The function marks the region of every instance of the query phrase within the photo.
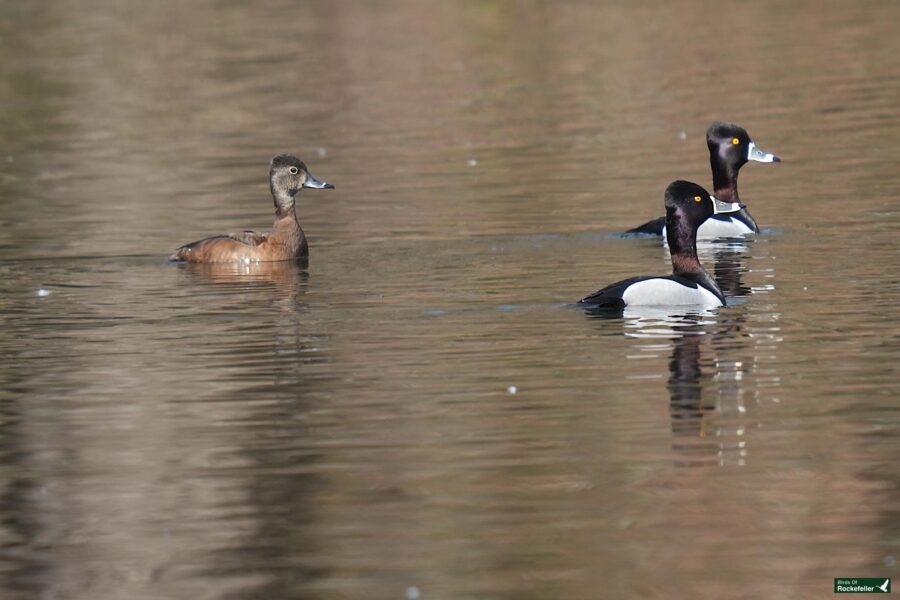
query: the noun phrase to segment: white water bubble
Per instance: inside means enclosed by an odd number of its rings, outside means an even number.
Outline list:
[[[36,296],[39,297],[46,297],[50,295],[51,291],[47,289],[43,288],[39,288],[36,292]]]
[[[514,395],[515,394],[516,394],[518,390],[517,386],[513,385],[509,385],[511,386],[508,386],[506,391],[510,394]]]
[[[405,591],[405,597],[410,600],[417,600],[420,596],[420,591],[418,587],[414,586],[409,586]]]

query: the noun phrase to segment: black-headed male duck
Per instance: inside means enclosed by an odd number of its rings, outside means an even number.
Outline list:
[[[707,131],[707,144],[709,149],[715,197],[724,202],[741,202],[737,191],[737,179],[740,168],[749,161],[767,163],[780,162],[780,158],[772,153],[765,152],[756,146],[745,129],[733,123],[714,122]],[[736,237],[759,232],[759,227],[745,207],[739,211],[731,214],[715,215],[702,224],[698,232],[698,239],[710,239],[722,237]],[[626,234],[649,234],[666,236],[665,217],[660,217],[626,232]]]
[[[707,219],[718,214],[733,214],[743,208],[738,202],[723,202],[713,197],[703,188],[695,183],[679,180],[670,184],[665,191],[665,197],[667,241],[670,249],[673,274],[665,276],[643,276],[633,277],[610,285],[580,300],[578,305],[586,307],[619,308],[626,306],[641,306],[694,305],[708,307],[725,306],[725,298],[715,281],[703,268],[698,259],[696,245],[698,230]]]

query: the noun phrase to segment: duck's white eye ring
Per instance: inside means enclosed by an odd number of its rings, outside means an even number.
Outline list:
[[[289,172],[292,174],[297,174],[298,172],[298,168],[293,166],[289,168]]]

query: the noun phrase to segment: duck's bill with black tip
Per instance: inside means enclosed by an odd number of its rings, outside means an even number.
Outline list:
[[[710,198],[713,203],[713,215],[722,214],[726,214],[738,212],[746,207],[744,204],[739,202],[724,202],[711,195]]]
[[[781,162],[781,159],[777,155],[765,151],[759,148],[751,141],[748,145],[747,160],[750,161],[754,161],[764,163]]]
[[[332,184],[316,179],[312,174],[307,172],[307,177],[302,187],[308,188],[319,189],[333,189],[336,187]]]

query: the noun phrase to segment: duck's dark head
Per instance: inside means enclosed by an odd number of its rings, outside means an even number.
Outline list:
[[[755,161],[765,163],[780,162],[780,158],[774,154],[763,151],[755,145],[745,129],[733,123],[721,122],[714,122],[707,131],[707,142],[711,155],[716,154],[728,163],[740,166],[749,161]]]
[[[733,123],[723,122],[714,122],[707,131],[707,142],[710,154],[710,159],[713,175],[715,192],[725,200],[731,200],[732,195],[736,196],[737,180],[737,175],[740,168],[749,161],[753,161],[767,163],[780,162],[780,158],[772,153],[765,152],[756,146],[745,129]]]
[[[334,189],[334,185],[316,179],[308,170],[305,164],[293,155],[282,154],[274,157],[270,164],[270,186],[276,205],[280,209],[292,207],[295,196],[301,188]]]
[[[696,233],[701,224],[713,215],[737,212],[744,206],[738,202],[723,202],[711,195],[702,186],[687,181],[679,180],[671,183],[665,191],[665,197],[667,238],[674,254],[677,248],[672,248],[673,243],[693,246],[696,239]]]

